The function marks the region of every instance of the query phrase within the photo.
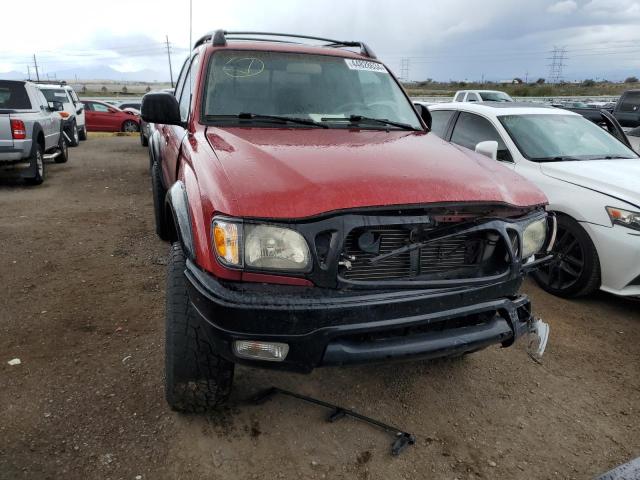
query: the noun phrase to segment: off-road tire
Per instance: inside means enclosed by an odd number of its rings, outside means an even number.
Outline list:
[[[575,283],[565,288],[559,288],[549,285],[544,271],[537,271],[532,275],[541,288],[554,295],[566,298],[575,298],[589,295],[600,288],[601,284],[601,271],[599,259],[597,251],[589,235],[577,221],[567,215],[559,214],[557,218],[559,232],[556,241],[556,246],[554,246],[554,252],[562,240],[562,232],[566,231],[577,240],[582,252],[582,269]]]
[[[33,166],[33,170],[36,172],[34,176],[25,178],[25,182],[30,185],[38,185],[42,184],[45,178],[45,173],[46,169],[44,159],[43,157],[44,153],[43,147],[40,143],[36,143],[33,148],[33,151],[30,160]]]
[[[172,243],[168,266],[166,296],[165,379],[165,390],[166,400],[173,410],[188,413],[202,413],[220,406],[227,400],[230,394],[234,375],[234,364],[216,354],[215,347],[202,320],[189,301],[184,273],[186,266],[185,258],[180,242]]]
[[[84,125],[78,132],[79,140],[82,141],[86,141],[87,139],[87,134],[86,125]]]
[[[55,163],[61,164],[62,163],[67,163],[69,155],[68,150],[68,144],[62,132],[61,131],[60,138],[58,144],[58,149],[61,154],[54,158]]]
[[[161,170],[158,163],[154,162],[151,169],[152,194],[154,207],[154,215],[156,228],[156,232],[160,239],[167,241],[170,240],[169,229],[165,215],[165,203],[166,191],[162,183],[161,176]]]

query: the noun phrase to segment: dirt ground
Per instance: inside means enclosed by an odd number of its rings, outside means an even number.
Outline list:
[[[535,310],[551,325],[551,339],[542,365],[532,362],[521,348],[492,348],[455,362],[423,362],[342,369],[320,369],[308,376],[238,368],[231,406],[211,415],[187,416],[171,412],[163,400],[163,325],[165,264],[168,247],[154,235],[147,154],[135,138],[91,138],[71,151],[67,165],[48,165],[48,178],[41,187],[28,187],[2,179],[0,186],[0,479],[217,479],[332,478],[383,479],[586,479],[640,455],[640,303],[600,294],[576,302],[553,298],[527,282],[525,289],[533,297]],[[324,410],[280,396],[259,407],[242,403],[252,393],[272,385],[315,396],[396,425],[415,434],[419,441],[398,457],[390,457],[390,437],[372,427],[347,419],[328,425]],[[19,357],[21,365],[11,366],[6,362]]]

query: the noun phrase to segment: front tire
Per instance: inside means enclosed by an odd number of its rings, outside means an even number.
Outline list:
[[[577,221],[566,215],[557,215],[558,227],[556,241],[553,250],[556,258],[553,262],[536,271],[533,275],[538,284],[546,291],[557,296],[568,298],[572,298],[589,295],[599,288],[601,284],[601,275],[599,258],[595,247],[588,234]]]
[[[122,131],[131,133],[140,131],[139,130],[139,126],[135,121],[131,120],[127,120],[123,123],[122,127]]]
[[[87,140],[87,132],[86,125],[83,125],[82,129],[78,131],[79,139],[80,141],[84,141]]]
[[[146,147],[148,146],[148,139],[144,134],[142,129],[140,129],[140,138],[141,146]]]
[[[230,394],[234,375],[234,364],[216,354],[214,344],[209,337],[205,322],[196,312],[189,300],[184,272],[186,267],[185,257],[180,242],[175,242],[171,247],[167,277],[166,303],[165,372],[165,393],[167,402],[174,410],[190,413],[200,413],[220,406],[227,400]]]
[[[69,145],[73,147],[75,147],[79,145],[80,139],[79,133],[77,125],[75,121],[73,121],[70,128],[69,128],[67,133],[69,137]]]
[[[61,154],[54,158],[55,163],[66,163],[68,160],[68,144],[64,137],[63,133],[61,132],[59,141],[58,145],[58,149]]]

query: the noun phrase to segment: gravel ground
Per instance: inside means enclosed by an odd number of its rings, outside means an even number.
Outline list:
[[[186,416],[171,412],[162,398],[164,275],[168,247],[154,236],[147,154],[134,137],[91,138],[71,151],[67,165],[49,165],[47,182],[35,188],[0,179],[0,413],[0,479],[154,479],[305,478],[586,479],[640,455],[640,303],[602,294],[575,302],[551,297],[528,282],[524,288],[533,298],[535,311],[552,325],[550,342],[542,366],[531,361],[521,348],[491,348],[455,362],[422,362],[343,369],[321,369],[308,376],[238,368],[231,406],[210,415]],[[409,430],[419,439],[398,458],[389,456],[390,438],[380,431],[348,419],[328,425],[323,410],[280,396],[261,406],[246,405],[242,399],[271,384],[333,402]],[[20,357],[21,365],[9,366],[7,361]]]

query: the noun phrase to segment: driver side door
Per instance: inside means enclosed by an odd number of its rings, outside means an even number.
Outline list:
[[[505,165],[511,168],[515,168],[513,157],[497,130],[489,120],[477,114],[466,112],[460,112],[453,127],[449,140],[451,142],[474,151],[478,143],[486,141],[496,141],[498,145],[497,159]]]

